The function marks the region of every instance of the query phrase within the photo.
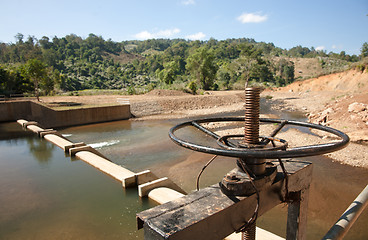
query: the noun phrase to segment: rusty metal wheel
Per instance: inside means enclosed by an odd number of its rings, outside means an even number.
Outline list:
[[[178,145],[192,150],[210,154],[242,158],[253,158],[276,159],[286,158],[305,157],[329,153],[343,148],[349,143],[349,137],[344,133],[338,130],[328,127],[310,123],[290,120],[263,118],[259,119],[261,123],[280,124],[270,135],[271,136],[260,137],[261,140],[256,147],[231,142],[231,138],[242,137],[239,135],[233,135],[221,136],[200,125],[204,123],[219,122],[244,122],[244,118],[238,117],[228,117],[226,118],[208,118],[185,122],[177,125],[170,129],[169,133],[169,137]],[[327,132],[335,135],[339,137],[339,141],[313,145],[301,146],[293,148],[287,148],[287,141],[275,137],[280,130],[287,125],[291,125],[315,129]],[[175,134],[177,130],[191,126],[192,126],[198,129],[204,133],[216,139],[219,147],[211,147],[198,144],[178,138]],[[273,147],[265,148],[265,146],[272,141]],[[274,142],[280,142],[280,146],[276,146]]]

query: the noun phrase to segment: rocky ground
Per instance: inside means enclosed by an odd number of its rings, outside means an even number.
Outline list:
[[[284,88],[263,91],[263,95],[268,98],[271,98],[274,103],[273,107],[278,109],[299,110],[306,112],[310,122],[334,128],[344,132],[349,135],[351,141],[349,145],[344,149],[327,155],[336,161],[346,164],[362,167],[368,167],[368,89],[368,72],[360,72],[352,70],[346,72],[334,74],[291,84]],[[320,132],[315,132],[322,138],[314,141],[336,140],[332,135]]]
[[[295,110],[305,112],[310,122],[327,126],[337,129],[348,134],[351,140],[349,145],[343,149],[333,153],[327,154],[327,156],[338,162],[355,166],[368,168],[368,156],[367,133],[368,125],[366,124],[365,117],[367,112],[366,108],[360,107],[359,112],[349,111],[349,106],[366,106],[363,102],[364,98],[356,96],[349,97],[336,102],[330,94],[335,94],[326,92],[314,93],[285,92],[280,91],[276,92],[264,92],[263,95],[271,97],[274,103],[273,108],[281,110]],[[301,132],[294,132],[297,130],[290,130],[277,136],[289,140],[290,146],[319,144],[338,140],[333,135],[319,131],[313,131],[316,135],[311,135]],[[298,138],[293,137],[298,135]]]

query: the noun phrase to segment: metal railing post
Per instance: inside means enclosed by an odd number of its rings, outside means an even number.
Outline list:
[[[323,240],[329,240],[342,239],[346,234],[368,204],[368,184],[354,201],[351,204],[341,216],[338,220],[331,228],[323,238]]]

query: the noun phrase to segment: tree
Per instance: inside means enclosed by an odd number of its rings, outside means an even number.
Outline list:
[[[175,80],[176,76],[179,70],[179,68],[176,62],[174,61],[172,61],[164,64],[164,69],[161,69],[163,70],[157,72],[157,75],[158,77],[163,83],[171,85]]]
[[[310,49],[306,47],[303,47],[300,45],[297,46],[292,48],[288,50],[288,55],[291,57],[303,57],[311,52],[311,50]]]
[[[22,93],[27,92],[32,90],[32,87],[28,79],[24,78],[21,74],[21,70],[20,72],[21,67],[17,67],[5,68],[6,67],[0,65],[0,94],[7,95],[9,95],[13,93]]]
[[[274,78],[272,73],[271,70],[270,62],[261,58],[257,58],[255,63],[251,70],[249,79],[252,79],[250,80],[262,83],[260,82],[272,82]]]
[[[17,43],[21,43],[19,44],[23,43],[23,41],[24,35],[20,33],[17,33],[15,36],[15,37],[17,41]]]
[[[40,81],[44,80],[47,76],[46,66],[44,63],[37,59],[31,59],[27,61],[27,62],[23,67],[23,76],[30,79],[33,82],[34,86],[35,95],[38,101],[39,101],[39,87]]]
[[[52,43],[49,42],[49,38],[46,36],[44,36],[38,41],[42,48],[44,49],[48,49],[52,47]]]
[[[204,90],[208,90],[212,87],[216,74],[218,68],[215,62],[215,57],[212,51],[211,51],[206,47],[200,47],[191,55],[187,59],[187,63],[186,67],[193,77],[197,80],[199,84]]]
[[[295,69],[294,62],[286,60],[287,59],[281,58],[277,66],[277,74],[281,79],[280,79],[276,82],[280,83],[280,86],[289,84],[290,83],[294,81],[294,71]],[[282,81],[280,80],[282,79]]]
[[[251,74],[257,63],[255,59],[248,56],[242,56],[230,63],[229,66],[229,70],[231,71],[232,75],[232,81],[235,82],[239,80],[243,80],[246,87],[248,84],[248,82],[251,76]]]
[[[361,56],[363,57],[367,57],[368,55],[368,42],[367,42],[363,43],[363,44],[361,48]]]
[[[229,69],[228,68],[227,64],[223,64],[219,69],[217,72],[217,83],[219,84],[221,88],[228,90],[231,78],[231,74]]]
[[[6,69],[4,69],[0,64],[0,94],[4,94],[8,87],[9,81],[10,83],[9,75]]]

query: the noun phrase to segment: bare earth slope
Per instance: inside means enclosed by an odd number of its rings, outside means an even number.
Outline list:
[[[275,108],[301,110],[306,112],[310,122],[324,125],[332,127],[347,133],[351,139],[350,144],[346,149],[328,155],[338,161],[356,166],[368,167],[368,145],[367,147],[368,136],[368,71],[362,72],[354,70],[350,70],[345,72],[333,74],[321,77],[293,83],[286,87],[273,90],[268,90],[262,93],[265,97],[267,95],[272,96],[273,101],[278,101],[280,104]],[[331,137],[326,134],[319,133],[323,139],[328,139]]]
[[[334,74],[321,77],[293,83],[286,87],[277,89],[274,91],[266,91],[262,94],[272,96],[274,100],[277,99],[283,100],[283,107],[307,111],[311,122],[317,123],[337,128],[349,134],[353,134],[352,139],[354,141],[368,140],[368,109],[366,105],[368,102],[368,72],[360,72],[353,70]],[[362,107],[359,109],[354,107],[354,103]]]

